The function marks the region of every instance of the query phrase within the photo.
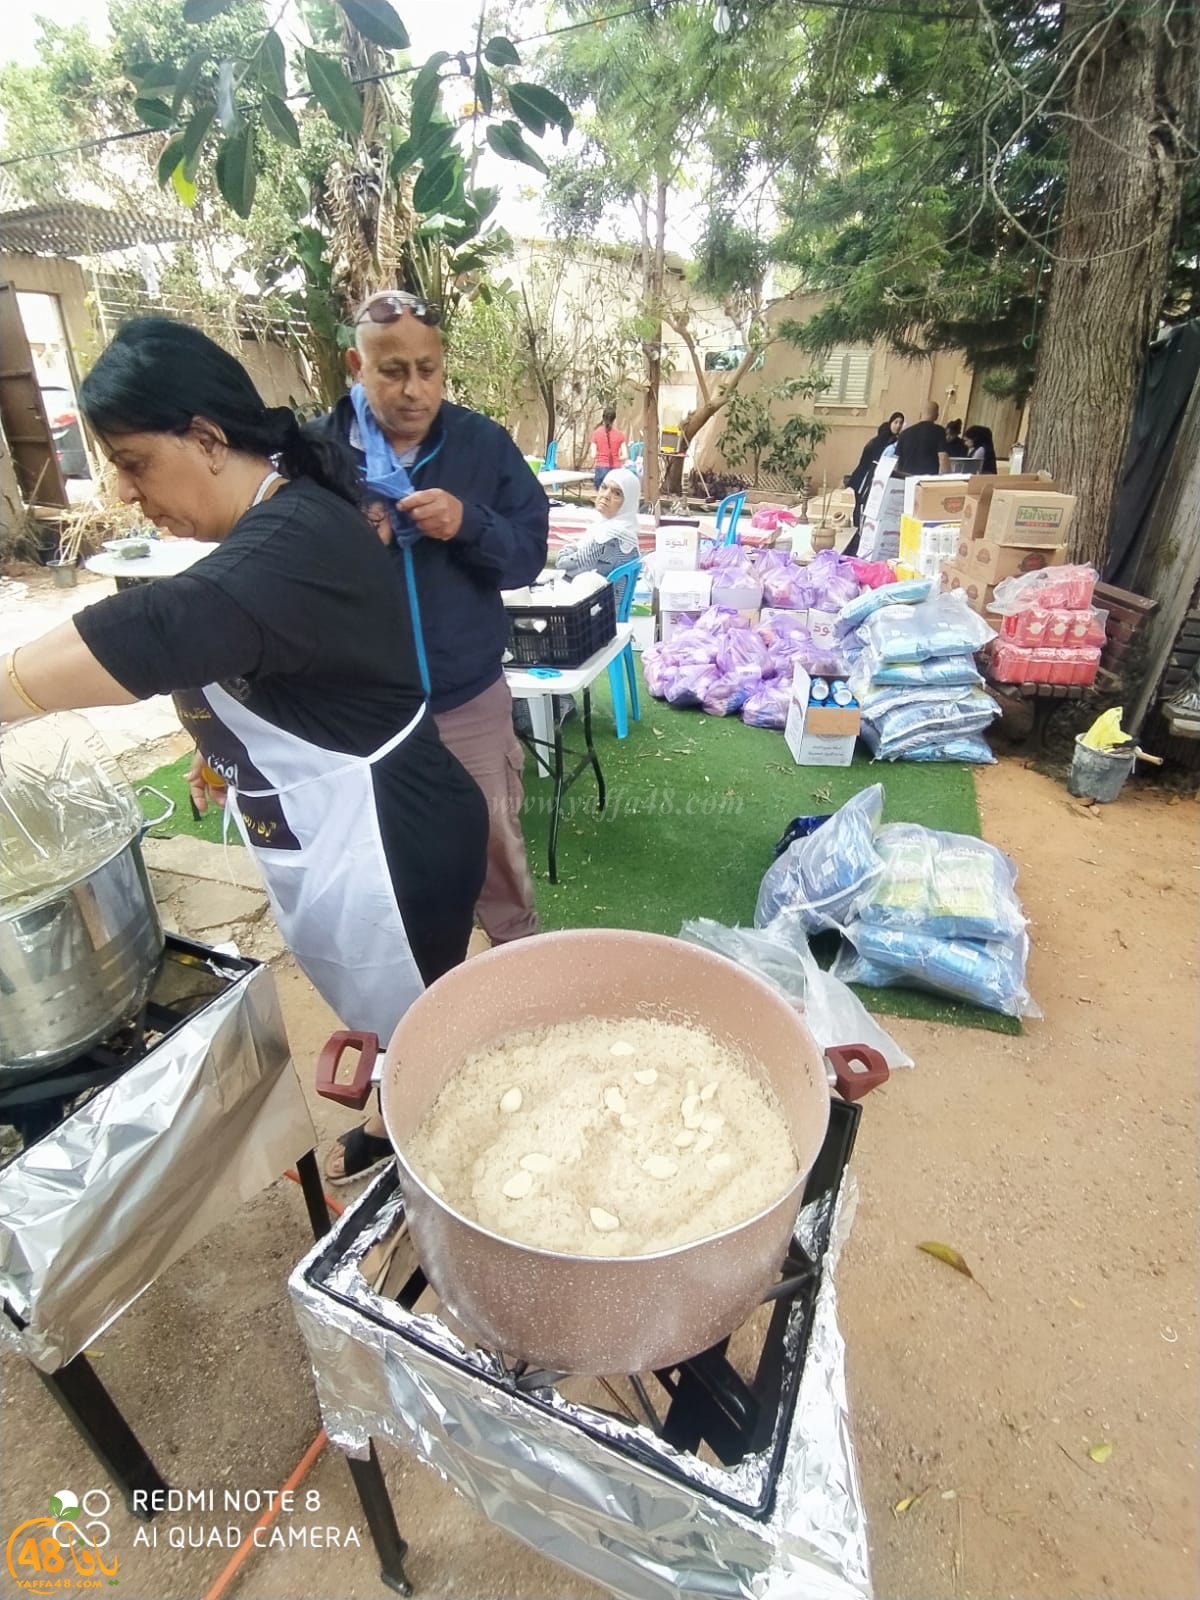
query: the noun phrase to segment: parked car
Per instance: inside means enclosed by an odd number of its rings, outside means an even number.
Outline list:
[[[85,446],[75,398],[68,389],[60,387],[46,387],[41,390],[43,403],[49,424],[58,461],[64,478],[91,478],[92,472]]]

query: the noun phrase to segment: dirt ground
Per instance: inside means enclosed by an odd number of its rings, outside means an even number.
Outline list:
[[[986,837],[1013,852],[1035,943],[1029,982],[1046,1015],[1019,1038],[905,1022],[893,1026],[918,1063],[867,1099],[853,1163],[862,1199],[839,1275],[841,1325],[848,1345],[852,1421],[867,1509],[876,1593],[882,1597],[1117,1597],[1121,1600],[1180,1600],[1197,1595],[1197,950],[1200,806],[1135,789],[1111,807],[1085,811],[1054,782],[1009,759],[979,777]],[[96,1366],[171,1483],[184,1488],[277,1488],[320,1427],[305,1357],[285,1294],[285,1275],[307,1246],[300,1191],[284,1180],[174,1267],[97,1344]],[[600,1591],[496,1531],[412,1458],[388,1451],[385,1463],[418,1594],[440,1597],[584,1597]],[[360,1547],[313,1552],[297,1548],[255,1553],[227,1593],[269,1600],[384,1595],[343,1460],[327,1449],[302,1484],[321,1504],[293,1522],[359,1531]],[[2,1504],[4,1534],[65,1483],[81,1493],[106,1481],[27,1363],[4,1361]],[[134,1600],[196,1600],[207,1593],[229,1552],[169,1549],[164,1518],[158,1548],[135,1547],[136,1523],[116,1508],[110,1517],[123,1594]],[[332,1018],[286,961],[278,980],[295,1056],[306,1080]],[[976,1273],[974,1283],[915,1248],[924,1239],[956,1246]],[[324,1140],[353,1116],[312,1102]],[[1104,1443],[1112,1455],[1094,1462],[1088,1450]]]

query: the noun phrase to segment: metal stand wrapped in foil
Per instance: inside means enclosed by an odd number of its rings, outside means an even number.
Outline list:
[[[293,1062],[270,970],[240,960],[226,964],[230,982],[160,1043],[0,1171],[0,1294],[24,1327],[0,1314],[0,1347],[16,1345],[41,1370],[53,1373],[92,1343],[163,1271],[316,1144],[314,1131]],[[222,971],[222,957],[212,954],[213,971]]]
[[[497,1526],[628,1600],[674,1600],[682,1592],[752,1600],[868,1600],[871,1594],[865,1517],[850,1431],[842,1339],[838,1329],[833,1270],[854,1206],[831,1192],[803,1209],[796,1237],[805,1245],[819,1222],[832,1225],[781,1472],[766,1517],[739,1513],[714,1495],[753,1497],[763,1467],[756,1457],[728,1470],[689,1458],[690,1486],[644,1462],[645,1452],[667,1463],[678,1454],[646,1426],[638,1426],[641,1461],[606,1442],[604,1413],[578,1407],[551,1388],[538,1389],[535,1400],[496,1381],[506,1370],[493,1354],[465,1345],[438,1316],[409,1312],[374,1289],[366,1276],[404,1227],[399,1193],[380,1206],[378,1197],[395,1179],[386,1171],[295,1270],[288,1286],[309,1349],[326,1432],[345,1452],[363,1457],[373,1437],[415,1452]],[[317,1269],[337,1240],[349,1241],[331,1270]],[[846,1179],[841,1198],[852,1203],[853,1179]]]

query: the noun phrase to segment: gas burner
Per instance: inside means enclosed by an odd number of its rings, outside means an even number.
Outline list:
[[[674,1368],[616,1379],[587,1379],[534,1369],[478,1347],[441,1307],[408,1241],[396,1166],[381,1175],[298,1274],[306,1286],[340,1304],[369,1339],[371,1328],[386,1330],[427,1358],[457,1372],[474,1385],[506,1394],[516,1407],[526,1407],[735,1512],[762,1519],[770,1516],[793,1419],[837,1197],[857,1132],[860,1108],[834,1099],[827,1138],[806,1186],[800,1226],[780,1275],[756,1313],[731,1337]]]
[[[221,954],[178,935],[169,935],[151,995],[143,1009],[99,1043],[69,1061],[41,1073],[34,1069],[11,1070],[0,1065],[0,1170],[59,1125],[102,1089],[110,1085],[174,1034],[194,1014],[256,966],[253,961]]]

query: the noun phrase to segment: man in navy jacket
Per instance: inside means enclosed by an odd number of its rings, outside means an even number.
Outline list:
[[[422,535],[400,548],[387,507],[376,499],[368,512],[402,567],[429,699],[443,742],[472,774],[488,801],[491,819],[488,876],[476,911],[493,944],[536,933],[538,925],[520,820],[522,801],[522,749],[513,732],[511,699],[500,664],[510,634],[500,590],[525,586],[537,577],[547,560],[548,500],[510,435],[493,420],[444,400],[443,344],[437,308],[393,290],[372,295],[355,314],[355,347],[346,354],[351,377],[363,386],[370,411],[411,480],[415,492],[396,503],[401,524]],[[351,399],[347,395],[309,430],[351,447],[363,469],[363,448]]]

